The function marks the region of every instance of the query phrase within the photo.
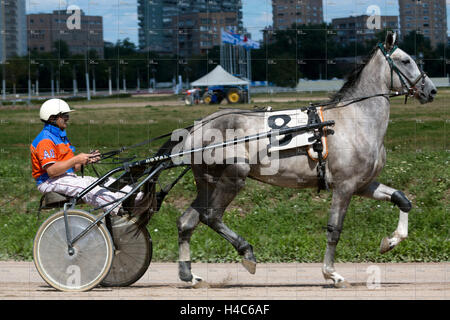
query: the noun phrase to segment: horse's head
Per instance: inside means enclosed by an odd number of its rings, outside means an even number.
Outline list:
[[[415,61],[405,52],[396,46],[396,34],[389,32],[388,33],[384,44],[379,44],[379,46],[391,68],[388,68],[387,80],[392,90],[401,92],[406,90],[413,96],[419,100],[421,104],[432,102],[438,90],[428,76],[420,70]]]

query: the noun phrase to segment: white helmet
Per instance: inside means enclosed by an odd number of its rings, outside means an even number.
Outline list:
[[[47,122],[51,115],[57,115],[61,113],[66,113],[71,112],[76,110],[71,110],[69,106],[64,100],[58,99],[52,99],[45,101],[42,105],[40,109],[40,119]]]

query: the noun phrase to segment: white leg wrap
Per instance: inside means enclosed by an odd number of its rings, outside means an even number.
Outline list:
[[[400,241],[405,239],[408,235],[408,213],[400,210],[399,219],[398,225],[396,230],[394,233],[394,235],[398,236],[400,240]]]

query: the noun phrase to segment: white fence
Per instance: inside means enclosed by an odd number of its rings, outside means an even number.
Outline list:
[[[299,81],[295,91],[302,92],[325,91],[337,91],[344,85],[344,80],[319,80],[315,81]],[[430,78],[433,83],[434,83],[436,87],[450,87],[450,78],[444,77],[439,78]]]
[[[312,92],[323,91],[327,92],[338,91],[343,85],[345,81],[341,79],[335,80],[300,80],[295,88],[288,88],[271,86],[251,87],[251,93],[270,93],[270,94],[282,92]],[[450,87],[450,78],[444,77],[438,78],[430,78],[436,87]]]
[[[338,91],[343,85],[345,81],[343,80],[314,80],[316,81],[309,80],[311,81],[300,80],[296,88],[296,91],[303,92],[324,91]]]

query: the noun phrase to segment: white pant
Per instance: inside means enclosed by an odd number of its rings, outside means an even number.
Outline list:
[[[66,173],[62,175],[54,178],[49,178],[38,186],[38,190],[42,193],[56,192],[72,197],[76,196],[91,184],[98,180],[98,178],[88,176],[80,177],[73,173]],[[96,186],[82,198],[83,201],[95,207],[101,206],[125,196],[125,194],[120,192],[112,192],[107,189],[100,186]],[[120,190],[127,193],[133,189],[128,185]],[[104,184],[107,186],[113,183],[117,179],[111,178]],[[140,191],[136,197],[136,201],[143,197],[143,193]],[[111,213],[116,215],[119,210],[120,206],[117,206]],[[102,209],[105,211],[117,204],[114,203]]]

